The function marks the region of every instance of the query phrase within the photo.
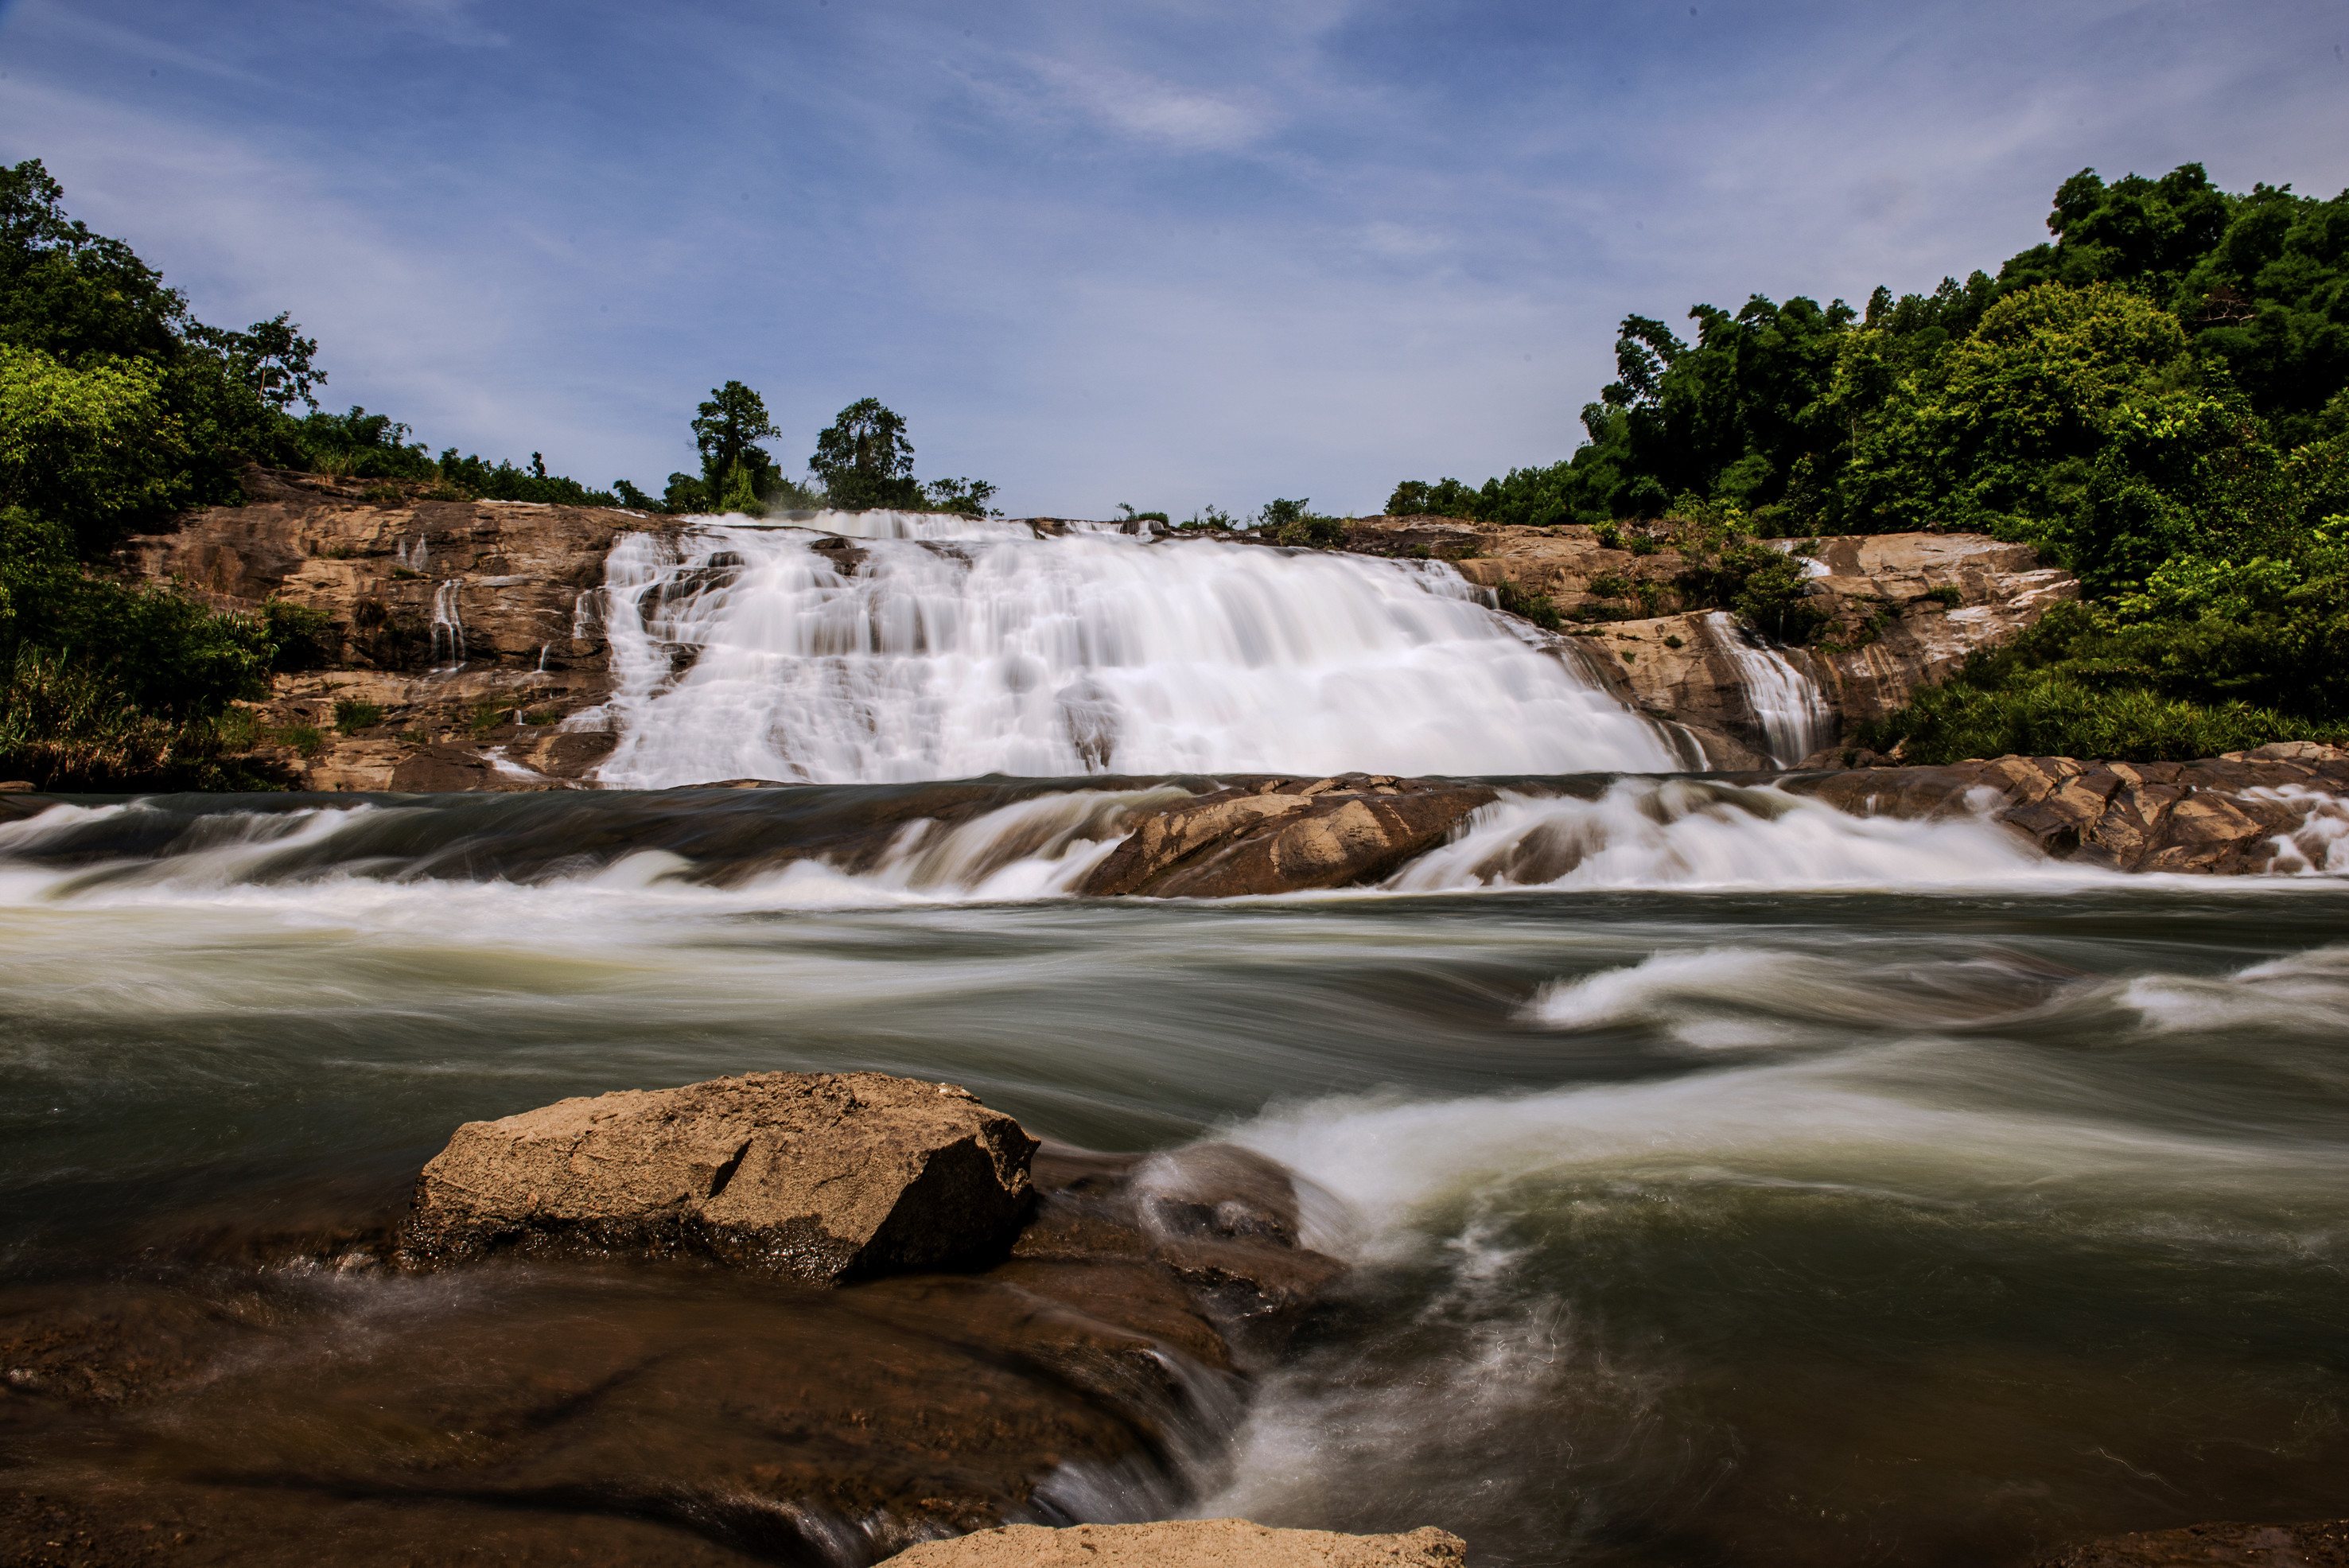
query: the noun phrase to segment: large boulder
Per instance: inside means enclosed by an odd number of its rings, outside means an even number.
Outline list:
[[[923,1543],[887,1560],[892,1568],[1457,1568],[1465,1557],[1461,1538],[1429,1526],[1399,1534],[1353,1535],[1310,1530],[1275,1529],[1236,1518],[1110,1525],[1088,1524],[1057,1530],[1030,1525],[1009,1525],[951,1540]]]
[[[1088,877],[1079,891],[1086,895],[1220,898],[1353,886],[1376,881],[1420,854],[1441,845],[1462,818],[1497,797],[1492,788],[1444,781],[1350,774],[1319,780],[1255,776],[1147,816]]]
[[[873,1073],[816,1074],[761,1073],[656,1091],[627,1091],[574,1099],[492,1121],[465,1124],[421,1173],[401,1249],[411,1263],[433,1264],[512,1249],[653,1255],[689,1253],[818,1283],[888,1272],[992,1262],[1009,1248],[1031,1201],[1030,1162],[1037,1143],[1009,1116],[989,1110],[964,1088]]]

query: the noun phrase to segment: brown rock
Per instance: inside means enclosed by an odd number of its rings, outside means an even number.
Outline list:
[[[2247,1568],[2349,1568],[2349,1520],[2288,1525],[2270,1525],[2222,1522],[2121,1536],[2078,1546],[2045,1562],[2042,1568],[2207,1568],[2220,1564],[2238,1564]]]
[[[401,1241],[408,1259],[426,1264],[508,1249],[700,1254],[738,1265],[827,1284],[853,1276],[988,1262],[1008,1249],[1032,1198],[1028,1165],[1036,1143],[1012,1120],[956,1086],[865,1072],[825,1075],[766,1072],[673,1088],[576,1098],[492,1122],[467,1123],[423,1171]]]
[[[1030,1525],[1009,1525],[952,1540],[923,1543],[887,1560],[895,1568],[1454,1568],[1464,1561],[1465,1546],[1460,1538],[1431,1526],[1399,1534],[1364,1536],[1309,1530],[1275,1529],[1236,1518],[1115,1525],[1081,1525],[1057,1530]]]
[[[1819,799],[1852,815],[1929,818],[1966,815],[1987,797],[1990,816],[2023,835],[2048,856],[2130,871],[2204,874],[2257,874],[2294,868],[2298,862],[2279,846],[2304,826],[2316,795],[2349,794],[2349,763],[2296,753],[2290,759],[2210,759],[2185,763],[2095,763],[2066,758],[2002,757],[1935,767],[1872,767],[1783,779],[1781,787]]]
[[[1247,779],[1148,816],[1091,873],[1079,891],[1091,895],[1219,898],[1358,885],[1374,881],[1443,841],[1461,818],[1497,797],[1485,786],[1355,774],[1314,781],[1274,777]]]

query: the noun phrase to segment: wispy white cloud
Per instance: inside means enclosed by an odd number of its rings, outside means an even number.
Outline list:
[[[2219,27],[2189,2],[1792,6],[1459,7],[1436,15],[1379,0],[1248,8],[1219,0],[1112,8],[833,5],[405,4],[328,10],[300,0],[222,0],[198,16],[125,0],[23,0],[0,32],[0,157],[47,157],[77,212],[162,265],[209,317],[239,324],[287,307],[325,339],[336,396],[390,410],[432,440],[649,483],[689,459],[683,421],[705,388],[736,375],[766,391],[794,465],[834,410],[869,392],[912,418],[921,470],[993,478],[1012,507],[1071,515],[1130,501],[1181,512],[1305,493],[1333,508],[1374,507],[1399,477],[1484,474],[1565,455],[1579,434],[1575,412],[1610,375],[1614,323],[1629,310],[1673,318],[1692,301],[1920,288],[2034,243],[2054,183],[2083,165],[2153,171],[2198,156],[2234,189],[2264,178],[2328,193],[2349,182],[2349,99],[2319,7],[2276,4],[2251,27]],[[509,48],[449,48],[466,26],[492,29]]]

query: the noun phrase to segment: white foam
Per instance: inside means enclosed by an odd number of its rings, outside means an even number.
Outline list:
[[[725,776],[836,782],[1237,771],[1506,774],[1674,768],[1680,760],[1658,726],[1607,695],[1569,646],[1495,613],[1451,566],[1195,540],[1152,542],[1117,533],[1039,539],[1010,524],[870,513],[842,516],[867,530],[863,567],[844,575],[805,529],[710,525],[684,536],[630,535],[612,550],[600,603],[617,683],[608,711],[621,736],[599,782],[651,788]]]
[[[1392,890],[1419,892],[1538,887],[1571,888],[1899,888],[2076,883],[2119,876],[2049,860],[2022,837],[1980,815],[1933,821],[1857,816],[1773,786],[1733,787],[1698,780],[1619,780],[1595,801],[1512,793],[1473,815],[1452,842],[1407,865],[1386,884]]]

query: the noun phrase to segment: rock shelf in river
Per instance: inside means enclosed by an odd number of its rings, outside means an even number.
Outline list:
[[[402,1243],[409,1259],[432,1263],[511,1249],[657,1254],[697,1251],[730,1264],[828,1284],[845,1277],[986,1262],[1006,1251],[1032,1199],[1029,1164],[1037,1144],[1009,1116],[988,1110],[964,1088],[875,1074],[759,1073],[658,1091],[630,1091],[577,1098],[493,1121],[466,1123],[422,1172]]]
[[[1387,1535],[1350,1535],[1319,1531],[1270,1528],[1236,1518],[1109,1525],[1089,1524],[1057,1530],[1028,1525],[1007,1526],[950,1541],[925,1543],[888,1560],[893,1568],[1454,1568],[1464,1560],[1465,1545],[1458,1537],[1431,1526]]]
[[[1437,844],[1468,814],[1497,798],[1491,788],[1446,781],[1353,774],[1311,781],[1278,778],[1241,778],[1200,797],[1148,814],[1081,886],[1083,894],[1216,898],[1353,886],[1374,881]]]

